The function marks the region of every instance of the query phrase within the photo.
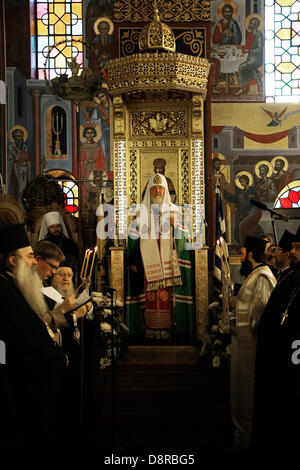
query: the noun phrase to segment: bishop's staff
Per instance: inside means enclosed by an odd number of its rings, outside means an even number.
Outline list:
[[[221,328],[224,333],[230,332],[230,322],[229,299],[229,295],[233,294],[234,285],[231,279],[230,268],[228,259],[229,259],[228,247],[225,238],[226,230],[220,190],[220,172],[218,171],[216,175],[216,181],[215,185],[216,191],[216,235],[217,239],[216,244],[216,256],[221,260],[221,279],[222,297],[222,309]]]

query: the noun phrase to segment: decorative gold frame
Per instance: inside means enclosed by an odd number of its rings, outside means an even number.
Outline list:
[[[133,204],[141,202],[142,187],[147,176],[141,173],[146,159],[164,158],[168,161],[167,166],[172,161],[171,169],[178,168],[177,183],[179,204],[191,204],[193,209],[193,234],[198,233],[205,207],[204,176],[204,120],[203,105],[206,95],[207,77],[210,68],[207,60],[175,53],[157,54],[141,54],[111,61],[107,64],[108,86],[113,102],[112,117],[115,187],[114,186],[117,236],[115,246],[111,251],[111,274],[112,286],[116,289],[119,300],[124,301],[124,251],[126,244],[127,208]],[[205,341],[207,333],[208,315],[208,265],[207,248],[195,245],[195,301],[197,332],[197,337]],[[149,170],[149,161],[146,166]]]

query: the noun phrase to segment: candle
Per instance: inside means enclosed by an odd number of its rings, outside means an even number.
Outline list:
[[[82,265],[81,271],[80,274],[80,278],[83,279],[83,273],[84,269],[87,256],[87,254],[88,250],[85,251],[84,259]]]
[[[89,264],[89,258],[92,251],[93,250],[86,250],[88,251],[87,256],[86,264],[83,276],[83,279],[87,279],[86,278],[87,269]]]
[[[95,257],[97,249],[97,248],[95,245],[94,252],[91,265],[89,274],[87,278],[87,280],[90,280],[91,279],[94,263]]]

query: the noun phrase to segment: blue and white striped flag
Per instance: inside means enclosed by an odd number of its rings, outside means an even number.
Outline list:
[[[222,285],[222,265],[228,265],[229,255],[228,251],[225,221],[223,210],[221,194],[219,185],[216,185],[216,240],[215,255],[214,268],[215,288],[219,291],[221,291]]]

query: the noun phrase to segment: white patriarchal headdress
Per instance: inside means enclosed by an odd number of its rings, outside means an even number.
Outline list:
[[[59,212],[55,211],[51,211],[51,212],[46,213],[43,217],[41,224],[41,226],[39,236],[39,240],[43,240],[46,236],[48,232],[48,227],[52,225],[59,224],[62,226],[62,231],[64,235],[68,238],[70,238],[69,237],[63,218]]]

